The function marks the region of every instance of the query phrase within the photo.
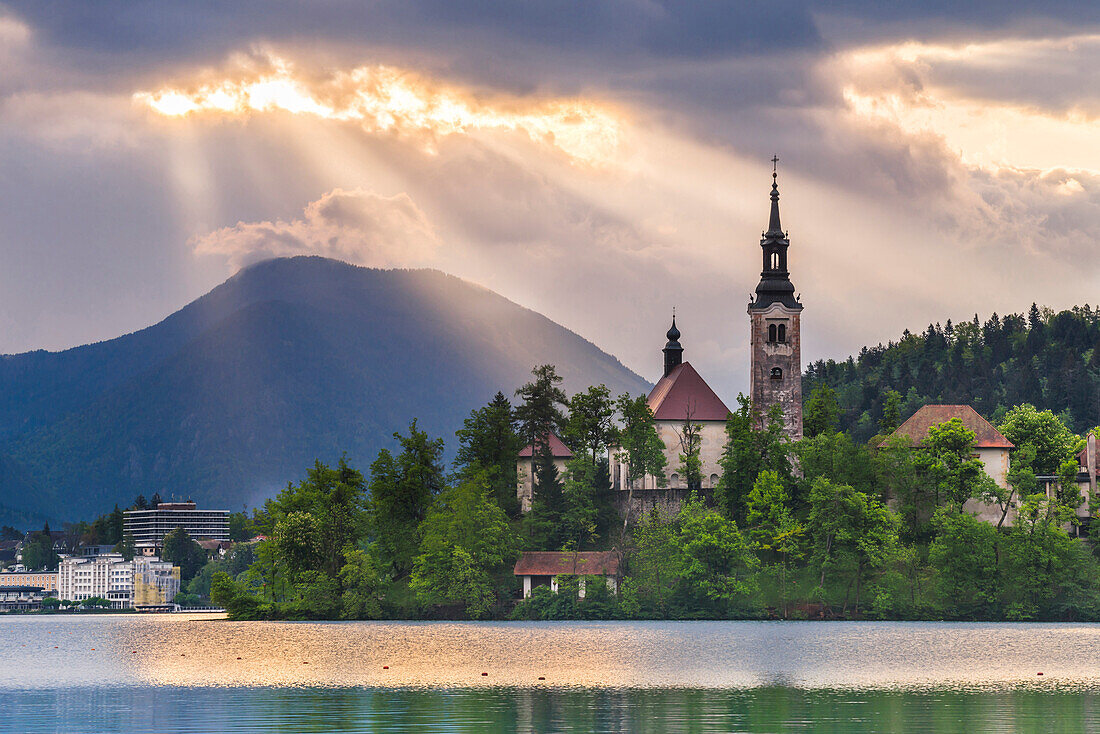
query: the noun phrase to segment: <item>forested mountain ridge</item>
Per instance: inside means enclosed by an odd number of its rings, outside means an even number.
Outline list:
[[[906,330],[899,341],[862,349],[858,356],[842,362],[820,360],[809,365],[803,377],[803,394],[808,397],[817,386],[826,385],[836,391],[841,408],[840,428],[864,441],[878,432],[889,390],[901,393],[901,420],[928,403],[969,404],[985,417],[996,420],[1011,406],[1027,403],[1058,413],[1073,430],[1081,434],[1100,422],[1100,310],[1086,305],[1059,312],[1033,304],[1027,315],[990,316],[983,324],[976,315],[972,321],[930,325],[919,335]]]
[[[543,316],[486,289],[434,270],[372,270],[318,257],[269,260],[247,268],[157,325],[119,338],[58,353],[38,352],[0,357],[0,521],[26,524],[94,516],[139,494],[194,499],[202,505],[236,510],[272,495],[318,458],[332,463],[346,451],[349,460],[365,466],[416,416],[422,428],[454,445],[454,433],[472,408],[525,383],[534,364],[557,363],[570,392],[603,383],[616,392],[645,393],[649,383],[588,341]]]

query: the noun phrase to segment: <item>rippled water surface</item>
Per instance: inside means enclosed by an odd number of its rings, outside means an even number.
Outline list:
[[[1100,731],[1100,625],[951,624],[947,623],[592,622],[588,623],[234,623],[206,615],[106,616],[14,616],[0,619],[0,731],[118,732],[635,731],[727,732],[846,731]]]

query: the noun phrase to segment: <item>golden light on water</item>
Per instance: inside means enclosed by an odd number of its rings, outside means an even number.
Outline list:
[[[136,92],[134,101],[167,118],[207,114],[237,117],[278,111],[330,120],[358,122],[367,133],[394,133],[423,140],[429,148],[432,140],[449,135],[494,131],[523,132],[535,142],[560,150],[576,162],[591,165],[609,165],[621,144],[623,121],[620,113],[607,105],[580,98],[553,98],[535,99],[497,96],[487,101],[458,86],[441,83],[409,71],[386,65],[362,66],[318,78],[299,73],[291,62],[271,57],[269,69],[259,73],[243,70],[233,77],[190,85],[167,86],[155,91]]]

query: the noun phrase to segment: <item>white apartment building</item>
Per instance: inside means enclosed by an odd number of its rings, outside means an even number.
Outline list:
[[[70,601],[82,601],[95,597],[107,598],[111,603],[111,607],[119,609],[148,604],[161,604],[171,602],[180,589],[180,569],[167,562],[155,558],[141,557],[126,562],[120,554],[112,553],[89,557],[68,557],[61,561],[58,573],[58,598]]]

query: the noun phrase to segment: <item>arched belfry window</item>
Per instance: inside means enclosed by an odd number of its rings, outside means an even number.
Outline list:
[[[777,367],[772,367],[770,373],[770,378],[780,380],[783,378],[783,373],[781,368]]]
[[[777,341],[781,343],[786,343],[786,324],[779,324],[777,331]]]
[[[771,269],[776,270],[780,269],[780,256],[778,252],[773,252],[771,256]]]
[[[768,341],[773,343],[777,341],[778,337],[777,324],[769,324],[768,329]]]

